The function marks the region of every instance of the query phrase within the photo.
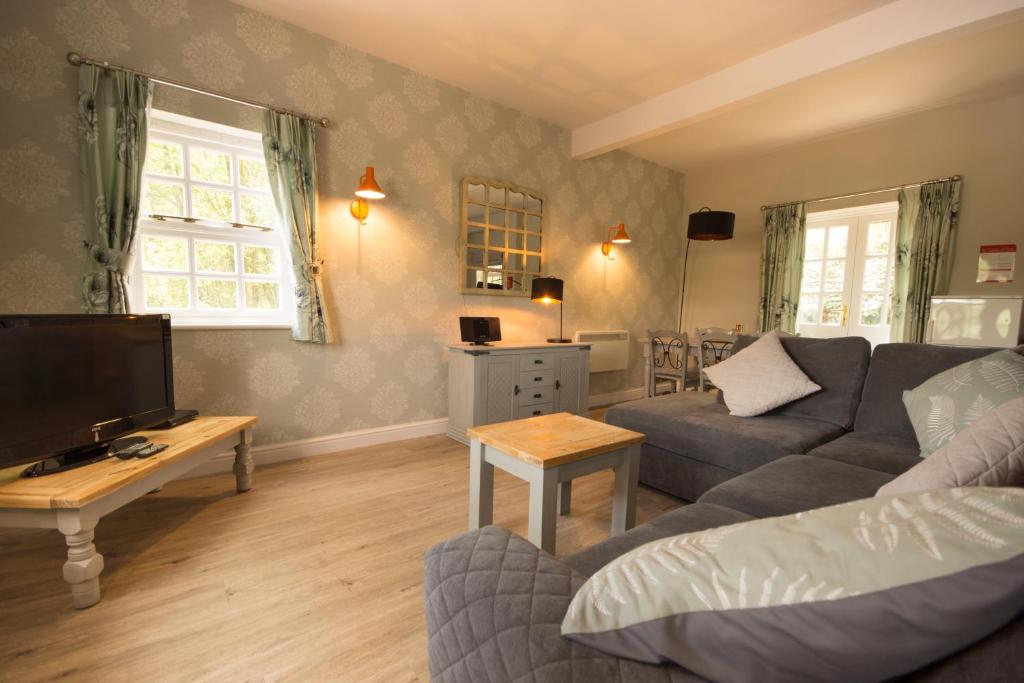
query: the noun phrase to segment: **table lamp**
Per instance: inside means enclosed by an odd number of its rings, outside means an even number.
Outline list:
[[[536,302],[547,303],[559,303],[559,336],[556,338],[548,338],[546,341],[550,343],[571,343],[570,339],[563,338],[562,333],[562,328],[563,280],[552,277],[542,277],[533,279],[531,289],[531,300]]]

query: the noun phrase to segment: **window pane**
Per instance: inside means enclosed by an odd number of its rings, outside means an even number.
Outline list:
[[[882,291],[884,288],[888,263],[888,257],[884,257],[865,258],[864,267],[864,276],[862,289],[865,291]]]
[[[476,204],[470,203],[467,206],[467,220],[470,221],[482,223],[484,222],[484,206]]]
[[[176,143],[156,141],[149,141],[145,161],[145,172],[178,177],[183,177],[183,165],[182,146]]]
[[[468,244],[483,245],[484,241],[484,228],[479,227],[467,226],[467,240]]]
[[[844,284],[846,263],[845,259],[838,259],[825,262],[824,289],[827,292],[841,292],[844,288]]]
[[[478,267],[483,266],[483,249],[467,248],[467,266],[476,266]]]
[[[190,304],[189,281],[187,277],[171,276],[144,275],[144,293],[145,305],[148,310],[161,309],[188,309]]]
[[[159,236],[144,236],[142,245],[143,269],[148,269],[184,271],[188,271],[187,254],[187,240],[183,238],[175,238]]]
[[[829,228],[827,255],[829,258],[846,257],[848,233],[848,227],[844,225],[842,226],[833,226]]]
[[[879,293],[864,294],[861,299],[860,314],[860,323],[863,325],[880,325],[882,321],[883,295]]]
[[[176,216],[185,216],[184,186],[175,183],[150,180],[146,181],[145,195],[146,199],[143,214],[156,214]]]
[[[509,227],[521,229],[525,228],[525,213],[518,211],[509,211],[508,214]]]
[[[478,184],[468,184],[468,196],[471,201],[483,203],[485,200],[485,186]]]
[[[230,154],[190,146],[190,167],[191,179],[207,182],[213,182],[223,184],[231,184],[231,159]]]
[[[273,226],[275,223],[275,210],[272,198],[264,196],[245,194],[240,194],[240,210],[241,222],[252,225],[267,226]]]
[[[542,232],[542,223],[541,216],[537,215],[527,215],[527,230],[534,232]]]
[[[194,218],[233,222],[234,220],[233,192],[199,187],[192,187],[192,199],[193,203],[192,214]]]
[[[822,324],[832,324],[836,325],[841,324],[843,303],[842,302],[842,296],[837,294],[830,294],[824,296],[822,310]]]
[[[488,203],[498,206],[504,206],[506,202],[506,191],[504,188],[492,187],[489,188]]]
[[[805,239],[805,259],[820,259],[824,256],[825,228],[815,228],[807,231]]]
[[[244,282],[246,307],[252,309],[275,310],[279,308],[279,299],[278,284],[271,282]]]
[[[488,236],[489,244],[493,248],[505,248],[505,230],[499,230],[491,229]]]
[[[524,243],[524,233],[510,231],[507,233],[508,239],[508,248],[522,250]]]
[[[525,259],[525,270],[530,272],[539,274],[541,269],[540,255],[527,255]]]
[[[816,324],[819,320],[819,310],[820,302],[819,295],[815,294],[803,294],[799,300],[798,311],[798,322],[806,324]]]
[[[239,182],[242,187],[259,190],[269,190],[269,181],[264,160],[240,158],[238,161],[239,167]]]
[[[823,263],[820,261],[809,261],[805,262],[801,284],[801,289],[805,291],[818,291],[821,287],[822,269]]]
[[[222,273],[236,273],[236,266],[235,245],[230,243],[195,240],[195,268],[197,272]]]
[[[539,236],[535,236],[527,235],[527,250],[537,252],[541,251],[541,239]]]
[[[890,246],[890,237],[891,225],[889,221],[869,223],[867,246],[867,254],[887,254]]]
[[[233,280],[199,278],[197,282],[197,291],[199,307],[211,309],[232,309],[237,308],[237,282]]]
[[[277,250],[271,247],[255,246],[244,245],[243,248],[243,272],[248,275],[273,275],[277,273],[278,264],[277,261]]]
[[[543,207],[543,200],[538,197],[529,194],[527,205],[527,210],[534,212],[541,212]]]
[[[492,208],[488,210],[488,224],[495,226],[505,226],[505,210]]]

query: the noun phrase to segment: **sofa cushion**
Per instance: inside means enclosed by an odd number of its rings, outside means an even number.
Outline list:
[[[889,474],[833,460],[807,455],[790,455],[718,485],[700,497],[699,502],[710,503],[730,508],[759,518],[790,514],[816,508],[874,496],[880,487],[894,478]]]
[[[757,520],[656,540],[628,552],[591,576],[571,601],[560,632],[569,638],[611,654],[653,664],[670,661],[714,681],[883,681],[905,674],[969,645],[1012,621],[1024,608],[1024,523],[1024,490],[980,487],[865,499],[788,516]]]
[[[849,429],[853,424],[868,368],[871,350],[870,345],[865,339],[858,337],[847,337],[828,339],[820,339],[801,337],[780,337],[782,346],[789,356],[812,381],[822,387],[820,391],[776,409],[773,414],[822,420]],[[757,340],[755,336],[740,336],[733,348],[734,355]]]
[[[783,415],[769,415],[749,418],[733,416],[710,393],[686,392],[619,404],[610,408],[606,416],[608,423],[646,434],[646,443],[739,473],[749,471],[786,454],[804,452],[842,434],[842,428],[826,422]]]
[[[877,345],[873,353],[854,425],[855,430],[896,436],[916,442],[916,436],[903,403],[903,392],[914,388],[933,376],[956,365],[988,355],[998,349],[984,348],[950,347],[922,344],[894,343]]]
[[[899,475],[920,463],[919,448],[916,441],[894,436],[875,434],[868,432],[851,432],[811,450],[808,454],[830,459],[895,475]]]
[[[731,509],[704,503],[698,503],[684,506],[660,516],[625,533],[610,538],[563,560],[567,564],[584,575],[589,576],[617,557],[641,545],[657,539],[745,521],[753,518],[748,515]]]

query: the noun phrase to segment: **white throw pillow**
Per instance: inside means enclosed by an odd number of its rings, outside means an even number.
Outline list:
[[[705,374],[723,393],[724,402],[733,416],[757,416],[798,399],[821,390],[820,386],[810,380],[789,356],[781,344],[778,333],[773,331],[761,337],[750,345],[725,360],[706,369]]]
[[[909,470],[879,489],[876,495],[902,494],[942,488],[973,486],[1024,486],[1024,396],[1005,403],[969,424],[950,441]]]

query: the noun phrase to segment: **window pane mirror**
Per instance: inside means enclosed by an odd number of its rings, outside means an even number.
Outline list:
[[[461,189],[461,276],[459,280],[460,291],[465,294],[529,296],[531,281],[542,273],[544,260],[542,235],[544,231],[547,202],[543,194],[507,181],[478,177],[463,178]]]

